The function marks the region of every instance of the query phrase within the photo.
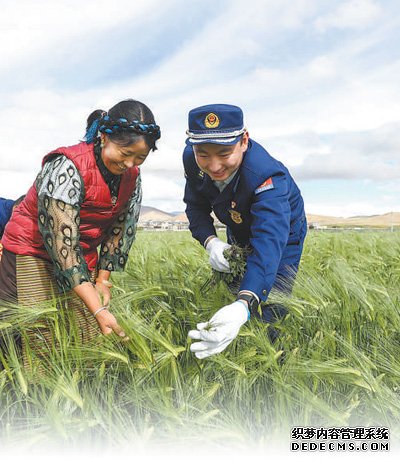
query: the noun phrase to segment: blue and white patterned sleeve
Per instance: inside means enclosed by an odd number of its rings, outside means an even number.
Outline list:
[[[38,196],[38,217],[39,229],[43,238],[45,248],[53,262],[55,270],[55,277],[60,291],[67,291],[84,282],[90,281],[90,274],[80,246],[80,235],[79,231],[80,211],[84,196],[84,186],[83,181],[74,163],[65,156],[61,155],[49,160],[43,167],[36,180],[36,185]]]
[[[136,237],[136,230],[140,212],[142,197],[141,177],[139,172],[136,182],[136,187],[123,211],[118,215],[108,234],[107,239],[101,244],[100,256],[98,265],[99,269],[111,271],[123,271],[127,262],[130,249]]]

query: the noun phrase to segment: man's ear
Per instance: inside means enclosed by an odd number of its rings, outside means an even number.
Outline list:
[[[246,148],[247,149],[249,138],[249,134],[247,130],[243,133],[241,140],[241,146]]]

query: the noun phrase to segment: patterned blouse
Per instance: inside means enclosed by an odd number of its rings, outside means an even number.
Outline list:
[[[36,180],[36,186],[38,193],[39,229],[43,238],[45,247],[54,264],[56,281],[61,291],[67,291],[84,282],[90,281],[90,273],[82,253],[79,228],[80,220],[80,211],[84,196],[84,183],[74,163],[62,154],[50,159],[43,167]],[[101,244],[98,268],[110,271],[122,271],[125,267],[129,252],[136,235],[136,228],[139,217],[142,196],[140,172],[135,189],[125,207],[116,218],[114,224],[109,230],[105,239]],[[110,190],[112,198],[118,196],[120,176],[114,175],[107,169],[102,161],[99,150],[95,147],[96,161],[100,171]]]

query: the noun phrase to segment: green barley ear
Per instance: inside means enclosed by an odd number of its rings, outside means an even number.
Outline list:
[[[252,250],[249,246],[241,247],[236,244],[232,244],[229,248],[225,249],[223,253],[229,264],[231,271],[230,273],[225,273],[217,271],[213,269],[211,277],[204,283],[202,289],[206,291],[223,281],[227,284],[234,282],[236,280],[243,278],[246,271],[247,263],[247,257],[251,254]]]

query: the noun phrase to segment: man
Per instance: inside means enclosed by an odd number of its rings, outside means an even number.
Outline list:
[[[1,239],[3,235],[4,229],[11,216],[13,208],[15,202],[12,200],[7,199],[0,197],[0,238]],[[3,247],[0,240],[0,262],[1,260]]]
[[[303,200],[297,186],[284,165],[275,159],[260,145],[250,138],[243,122],[243,113],[239,107],[223,104],[213,104],[196,108],[189,112],[186,147],[183,155],[186,183],[184,199],[192,236],[202,244],[210,256],[210,264],[216,271],[229,272],[229,264],[224,255],[224,251],[233,242],[243,247],[250,246],[252,252],[247,258],[246,272],[240,283],[236,301],[219,309],[209,322],[197,324],[197,330],[189,331],[189,337],[198,341],[191,344],[191,351],[201,359],[223,351],[237,335],[242,325],[253,315],[268,323],[272,323],[286,314],[286,310],[282,305],[264,304],[272,288],[290,294],[299,264],[307,228]],[[227,228],[228,244],[218,239],[211,215],[212,211]],[[262,316],[257,313],[261,301]]]
[[[0,238],[2,237],[4,230],[4,229],[10,218],[15,202],[14,200],[7,199],[0,197]]]

